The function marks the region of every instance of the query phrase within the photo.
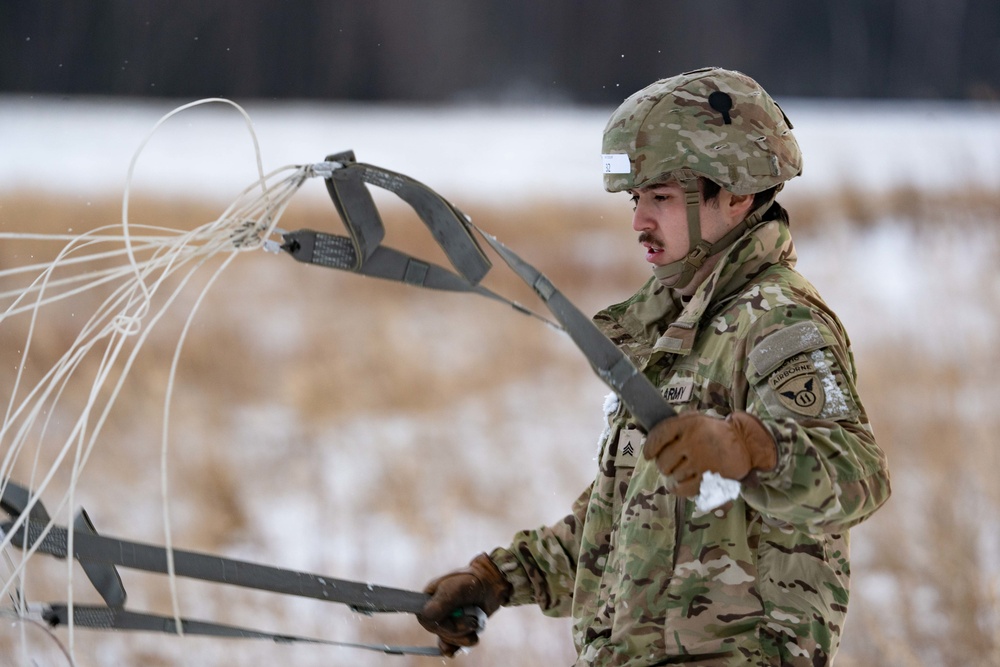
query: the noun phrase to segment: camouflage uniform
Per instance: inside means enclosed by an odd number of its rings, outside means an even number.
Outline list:
[[[629,300],[598,313],[594,321],[680,412],[695,411],[720,418],[741,410],[759,418],[776,443],[777,465],[771,471],[750,473],[737,498],[712,511],[698,511],[696,503],[667,492],[665,475],[641,454],[644,437],[625,408],[609,400],[607,427],[600,441],[598,475],[562,522],[517,534],[510,546],[489,554],[513,587],[509,605],[535,603],[548,615],[572,615],[579,665],[828,665],[837,651],[847,609],[850,571],[848,529],[874,512],[890,496],[888,470],[860,401],[850,344],[840,322],[795,267],[795,253],[783,208],[768,201],[724,238],[709,243],[701,237],[698,177],[708,178],[738,196],[775,190],[802,171],[801,155],[786,115],[757,83],[742,73],[709,68],[658,81],[633,95],[612,115],[604,134],[605,187],[610,191],[635,190],[673,177],[684,187],[690,251],[684,260],[654,267],[654,277]],[[687,300],[678,296],[705,260],[721,252],[720,260]]]
[[[848,528],[863,520],[889,497],[889,482],[885,459],[876,443],[856,390],[856,377],[848,339],[838,319],[794,267],[796,254],[784,219],[768,221],[737,240],[687,304],[653,278],[629,300],[598,313],[594,321],[666,395],[678,412],[695,410],[721,417],[738,410],[759,416],[778,444],[778,466],[744,481],[741,497],[714,511],[700,514],[692,502],[668,493],[656,464],[641,457],[642,436],[622,406],[610,405],[607,427],[601,439],[598,477],[576,501],[570,514],[553,526],[518,533],[509,547],[489,554],[514,587],[509,605],[536,603],[550,616],[573,615],[578,665],[827,665],[837,650],[847,608],[849,581]]]

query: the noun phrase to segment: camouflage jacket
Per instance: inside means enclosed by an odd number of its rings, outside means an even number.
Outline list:
[[[579,665],[827,665],[837,651],[847,609],[850,571],[848,529],[873,513],[890,495],[888,470],[857,393],[853,358],[844,328],[813,288],[794,268],[795,252],[786,223],[772,219],[736,241],[689,302],[684,303],[653,279],[631,298],[596,315],[595,322],[663,392],[678,412],[697,410],[720,418],[736,410],[757,415],[771,432],[779,450],[776,469],[744,480],[740,497],[711,512],[698,512],[694,503],[667,493],[661,472],[641,456],[642,435],[616,400],[607,401],[608,423],[600,442],[598,475],[564,519],[551,526],[517,533],[510,546],[489,554],[514,586],[510,605],[536,603],[547,615],[572,616]]]

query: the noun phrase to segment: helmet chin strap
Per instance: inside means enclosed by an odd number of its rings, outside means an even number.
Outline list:
[[[667,287],[675,289],[682,289],[688,286],[696,273],[704,264],[706,260],[729,246],[749,230],[758,225],[773,202],[773,197],[759,207],[716,242],[710,243],[702,238],[699,212],[700,202],[700,194],[697,177],[680,180],[684,189],[689,238],[689,251],[683,259],[660,266],[653,267],[654,276]]]

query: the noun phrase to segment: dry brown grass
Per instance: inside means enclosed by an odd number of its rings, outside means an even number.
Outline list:
[[[884,192],[873,193],[849,186],[842,186],[839,190],[823,195],[784,195],[779,198],[791,214],[793,229],[819,235],[830,224],[848,224],[859,227],[871,226],[887,219],[899,219],[915,226],[949,224],[995,224],[1000,217],[1000,189],[972,186],[958,190],[930,190],[903,186]]]
[[[1000,362],[996,347],[969,350],[969,358],[958,361],[938,361],[906,348],[872,350],[860,360],[865,373],[862,386],[879,438],[890,459],[895,492],[889,504],[868,524],[855,531],[856,550],[863,555],[855,561],[854,600],[845,646],[845,665],[892,664],[993,665],[1000,656],[998,613],[1000,604],[995,558],[998,541],[998,498],[996,434],[1000,428],[1000,417],[994,409],[1000,395],[994,372]]]
[[[603,395],[575,349],[528,318],[510,316],[501,306],[460,295],[433,294],[296,264],[284,258],[256,254],[234,264],[199,315],[181,359],[174,399],[170,474],[176,544],[288,566],[412,587],[519,528],[557,519],[589,472],[597,428],[593,396]],[[893,469],[894,497],[872,521],[856,529],[853,603],[840,660],[841,665],[984,665],[1000,663],[1000,602],[995,560],[1000,551],[998,460],[1000,354],[995,331],[953,340],[934,323],[928,332],[906,332],[899,344],[873,347],[856,340],[863,395]],[[508,210],[470,210],[476,222],[535,264],[587,312],[627,295],[647,274],[635,254],[624,201],[616,210],[544,204]],[[99,472],[88,496],[103,507],[95,520],[123,536],[162,542],[158,502],[159,425],[167,369],[181,316],[149,339],[87,473]],[[826,200],[789,200],[794,229],[814,239],[829,225],[872,225],[887,217],[912,220],[914,224],[1000,222],[1000,194],[985,191],[939,196],[901,190],[879,198],[846,191]],[[330,618],[275,599],[229,590],[199,601],[191,615],[325,636],[355,633],[362,639],[420,644],[426,636],[407,619],[341,620],[331,633]],[[170,664],[196,654],[207,664],[265,664],[271,661],[377,664],[366,655],[266,646],[245,650],[209,640],[122,637],[82,633],[77,646],[93,660],[110,646],[136,664]],[[565,623],[539,624],[537,612],[515,609],[495,617],[486,644],[464,662],[535,665],[569,662]],[[28,194],[0,197],[0,229],[63,232],[118,220],[118,201],[69,200]],[[288,532],[300,525],[330,533],[330,549],[300,562],[281,561],[286,526],[261,525],[269,502],[293,490],[316,496],[315,516],[288,517]],[[183,229],[214,218],[221,208],[204,202],[134,201],[132,218]],[[58,309],[35,334],[30,368],[43,371],[70,344],[77,315]],[[388,244],[439,261],[441,254],[408,212],[387,213]],[[292,207],[282,226],[341,231],[330,209]],[[19,361],[26,317],[0,326],[0,364],[9,370]],[[129,584],[135,606],[167,611],[170,599],[160,580]],[[0,244],[0,267],[53,253],[41,244]],[[907,344],[908,335],[940,335],[964,353],[935,357]],[[488,284],[537,308],[530,292],[499,266]],[[524,408],[523,400],[547,417],[523,434],[509,417]],[[536,438],[558,438],[568,444],[526,467]],[[390,558],[396,538],[419,555],[417,564],[400,564]],[[348,534],[371,522],[406,534]],[[334,431],[369,448],[365,457],[329,436]],[[435,661],[386,657],[379,665],[426,665]],[[279,432],[269,410],[291,416]],[[512,502],[511,493],[533,497],[529,506]],[[569,444],[584,438],[586,450],[575,453]]]

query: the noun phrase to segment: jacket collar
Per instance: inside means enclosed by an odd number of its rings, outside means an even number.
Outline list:
[[[781,218],[765,222],[744,234],[723,252],[723,256],[712,272],[689,299],[683,299],[673,290],[665,288],[653,277],[629,300],[608,308],[595,316],[595,322],[604,333],[621,345],[641,370],[658,360],[665,354],[688,355],[691,351],[699,329],[708,319],[705,315],[717,310],[740,293],[753,279],[772,266],[779,264],[792,267],[797,259],[788,225]]]

